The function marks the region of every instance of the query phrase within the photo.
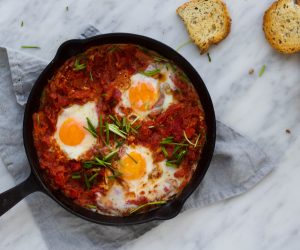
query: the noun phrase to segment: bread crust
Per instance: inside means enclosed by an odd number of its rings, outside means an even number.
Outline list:
[[[211,45],[215,45],[219,43],[227,37],[230,32],[231,28],[231,20],[229,12],[225,3],[221,0],[192,0],[185,3],[178,7],[176,11],[184,23],[191,39],[198,47],[200,50],[201,54],[206,53]],[[206,39],[200,38],[196,36],[196,32],[191,26],[190,21],[187,17],[185,11],[189,8],[201,8],[202,3],[209,3],[219,5],[221,5],[221,10],[218,12],[213,12],[209,13],[211,18],[202,22],[212,23],[213,15],[219,15],[221,19],[222,24],[223,24],[222,28],[213,34],[208,32],[205,30],[206,33],[208,33]],[[199,18],[203,16],[202,14],[197,15]]]
[[[300,4],[300,0],[295,1],[291,0],[278,0],[273,3],[265,12],[263,19],[263,29],[266,38],[270,45],[275,49],[280,52],[285,54],[289,54],[296,53],[300,51]]]

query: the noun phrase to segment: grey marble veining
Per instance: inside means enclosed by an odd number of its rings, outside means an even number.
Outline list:
[[[273,158],[278,164],[278,168],[254,189],[243,195],[208,207],[188,211],[171,220],[166,222],[123,248],[128,249],[273,249],[299,249],[300,231],[300,208],[299,193],[300,130],[300,54],[288,56],[278,54],[267,44],[262,29],[262,19],[264,11],[271,4],[271,0],[226,0],[232,19],[232,29],[230,35],[221,43],[209,50],[213,62],[209,63],[206,55],[200,55],[198,49],[192,44],[183,47],[179,52],[192,63],[206,83],[214,102],[218,119],[260,144]],[[48,60],[52,59],[58,47],[63,41],[77,37],[79,32],[88,24],[94,24],[102,33],[113,32],[128,32],[146,35],[159,40],[175,48],[189,39],[182,22],[175,14],[176,9],[184,0],[125,0],[121,1],[113,0],[46,1],[38,0],[0,0],[0,45],[18,49],[23,45],[39,45],[42,49],[23,51]],[[46,249],[43,239],[24,201],[0,218],[0,249]],[[0,193],[13,186],[13,181],[0,162]],[[262,77],[257,76],[263,64],[267,66]],[[254,68],[254,74],[249,75],[248,70]],[[285,129],[291,129],[291,134],[286,134]]]

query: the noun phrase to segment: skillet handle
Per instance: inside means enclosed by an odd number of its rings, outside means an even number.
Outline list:
[[[35,176],[31,173],[29,177],[24,181],[16,186],[0,194],[0,216],[1,216],[5,213],[11,208],[28,195],[36,191],[41,191],[41,187],[37,182]]]

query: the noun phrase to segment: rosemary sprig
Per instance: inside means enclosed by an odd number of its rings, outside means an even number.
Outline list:
[[[139,72],[142,74],[146,76],[150,76],[150,77],[155,75],[159,73],[160,73],[160,69],[153,69],[155,70],[145,71]]]
[[[78,71],[82,70],[86,68],[86,64],[84,63],[80,64],[80,63],[79,59],[76,59],[74,65],[73,69],[74,71]]]
[[[138,206],[138,207],[133,209],[130,211],[130,215],[136,212],[145,207],[153,205],[163,205],[167,203],[167,201],[153,201],[155,202],[151,202]]]

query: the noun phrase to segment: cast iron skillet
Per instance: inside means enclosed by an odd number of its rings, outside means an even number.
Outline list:
[[[31,193],[37,191],[42,192],[54,199],[59,205],[75,215],[92,222],[108,225],[129,225],[143,223],[155,220],[165,220],[175,217],[180,211],[183,205],[186,200],[198,186],[202,180],[209,166],[213,154],[215,143],[216,123],[213,105],[210,96],[204,83],[196,71],[187,60],[171,48],[164,44],[150,38],[134,34],[120,33],[113,33],[96,36],[83,40],[70,40],[63,43],[59,48],[55,57],[44,70],[40,75],[33,87],[29,96],[25,110],[23,124],[23,140],[26,153],[31,169],[31,174],[25,181],[0,195],[0,215],[2,215],[22,199]],[[207,135],[207,141],[196,170],[191,180],[178,197],[159,208],[146,213],[123,217],[106,216],[92,212],[75,204],[57,191],[52,191],[45,181],[39,166],[38,159],[34,145],[32,133],[33,129],[33,125],[32,114],[38,110],[40,97],[43,89],[49,80],[60,66],[70,57],[80,53],[93,46],[104,44],[114,44],[116,43],[130,43],[140,45],[155,51],[169,59],[173,60],[186,74],[194,85],[202,103],[205,113],[208,128]]]

